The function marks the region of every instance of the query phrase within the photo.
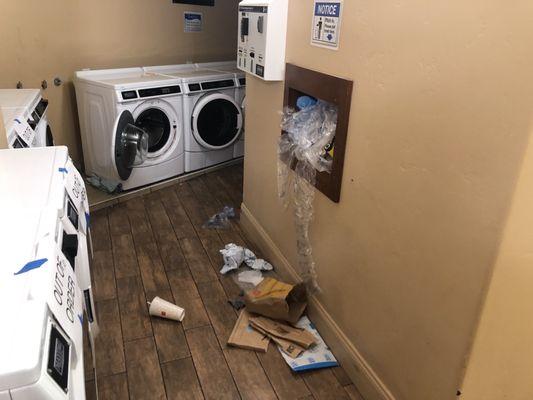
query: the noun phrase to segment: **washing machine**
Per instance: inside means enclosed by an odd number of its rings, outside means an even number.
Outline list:
[[[0,89],[0,106],[6,130],[8,148],[42,147],[54,145],[53,136],[48,120],[48,101],[42,97],[41,91],[37,89]]]
[[[11,150],[0,150],[0,214],[0,241],[2,248],[0,255],[0,315],[4,325],[0,332],[0,399],[21,400],[39,399],[48,400],[85,400],[83,344],[84,337],[82,327],[85,318],[92,319],[89,326],[89,339],[93,348],[97,324],[92,315],[94,308],[90,287],[85,291],[83,286],[90,282],[89,255],[87,248],[87,236],[89,232],[89,217],[83,181],[70,160],[66,146]]]
[[[144,67],[144,70],[150,73],[168,77],[178,77],[182,79],[184,91],[183,113],[184,119],[185,161],[185,173],[209,167],[235,158],[235,145],[241,136],[243,124],[243,116],[241,107],[236,98],[236,92],[238,85],[234,71],[230,68],[235,62],[191,64],[152,67]],[[227,70],[221,68],[226,66]]]
[[[182,174],[184,170],[183,98],[181,79],[168,77],[147,72],[140,68],[134,68],[107,70],[86,70],[75,72],[75,85],[86,174],[98,176],[121,184],[124,190],[140,187]]]

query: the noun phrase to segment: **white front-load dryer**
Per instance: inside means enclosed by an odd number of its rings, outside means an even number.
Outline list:
[[[194,171],[234,159],[234,144],[239,138],[242,128],[243,120],[241,107],[235,100],[235,92],[236,82],[233,74],[222,74],[218,72],[206,71],[202,69],[181,74],[185,91],[184,104],[185,167],[186,172]]]
[[[119,182],[124,190],[140,187],[182,174],[184,170],[183,109],[183,93],[180,79],[160,76],[144,72],[142,67],[116,70],[84,71],[77,72],[75,82],[86,173]]]
[[[243,119],[242,107],[236,94],[241,92],[237,78],[236,72],[242,73],[236,69],[235,62],[217,62],[209,63],[144,67],[144,71],[157,75],[168,77],[178,77],[182,79],[184,94],[183,116],[184,122],[185,172],[198,170],[239,157],[239,154],[235,155],[235,147],[242,137]]]

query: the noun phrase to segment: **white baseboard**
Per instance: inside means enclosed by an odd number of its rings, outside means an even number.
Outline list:
[[[321,334],[341,363],[344,369],[366,400],[396,400],[392,394],[349,339],[340,328],[320,302],[313,296],[309,298],[308,312],[310,317],[318,328]],[[298,274],[268,234],[243,202],[241,206],[241,214],[240,221],[243,229],[250,239],[258,246],[284,279],[288,279],[293,282],[301,281]]]

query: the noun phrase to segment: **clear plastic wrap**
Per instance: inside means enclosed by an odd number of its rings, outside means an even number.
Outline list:
[[[319,100],[315,102],[299,102],[299,104],[305,103],[309,105],[298,111],[288,108],[284,110],[281,127],[286,134],[280,136],[278,150],[278,194],[284,207],[288,206],[292,189],[295,223],[297,238],[297,249],[300,272],[311,293],[319,291],[316,267],[312,253],[312,248],[309,236],[309,228],[313,218],[313,203],[315,192],[316,172],[331,172],[332,160],[327,153],[327,149],[333,141],[336,129],[337,117],[337,107]],[[293,165],[295,166],[295,173],[291,175],[290,170]],[[291,184],[291,176],[295,177]]]

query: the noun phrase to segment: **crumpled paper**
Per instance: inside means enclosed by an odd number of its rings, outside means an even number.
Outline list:
[[[259,259],[252,251],[232,243],[226,245],[224,249],[219,250],[223,257],[224,265],[219,273],[224,274],[232,270],[238,269],[243,262],[249,267],[255,270],[272,270],[273,266],[263,259]]]
[[[261,270],[247,270],[238,274],[238,282],[253,284],[251,285],[256,286],[264,280]]]

